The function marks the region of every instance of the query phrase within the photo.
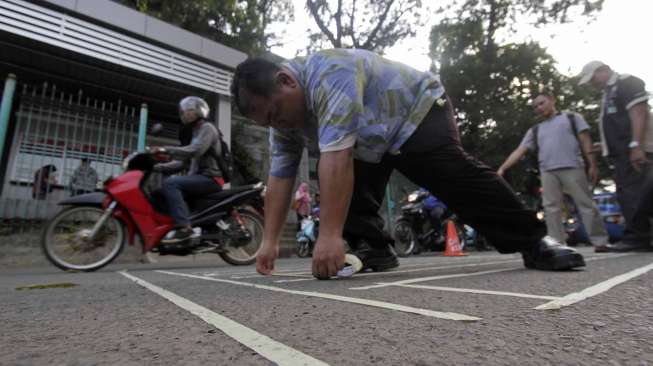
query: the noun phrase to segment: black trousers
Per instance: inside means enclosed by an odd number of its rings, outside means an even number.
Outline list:
[[[636,171],[632,166],[629,155],[626,154],[612,157],[612,161],[615,166],[615,172],[614,177],[617,189],[617,196],[626,224],[623,241],[635,244],[650,244],[651,240],[651,227],[650,220],[653,216],[653,166],[649,165],[644,166],[642,172]],[[647,158],[653,160],[653,154],[648,153]]]
[[[372,246],[383,247],[393,240],[383,229],[383,220],[379,212],[390,175],[395,168],[416,184],[425,188],[440,199],[466,223],[473,227],[490,241],[500,253],[513,253],[530,247],[546,234],[546,225],[537,219],[534,212],[525,208],[508,184],[490,168],[466,154],[460,143],[449,101],[442,107],[435,105],[408,141],[402,146],[400,155],[386,154],[380,163],[371,163],[354,160],[354,191],[343,235],[350,241],[365,240]]]

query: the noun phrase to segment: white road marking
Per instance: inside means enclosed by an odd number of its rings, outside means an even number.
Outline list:
[[[277,287],[230,280],[199,276],[190,274],[165,271],[157,270],[156,272],[177,276],[199,279],[255,288],[260,289],[297,295],[313,297],[339,301],[375,307],[392,310],[449,320],[466,321],[477,321],[482,319],[480,318],[457,313],[436,311],[420,308],[416,308],[392,303],[345,296],[309,291],[304,291],[290,290]]]
[[[272,281],[275,283],[289,283],[296,282],[311,281],[314,279],[312,278],[296,278],[298,279],[284,280],[280,280]]]
[[[457,268],[474,267],[485,265],[502,264],[515,262],[515,260],[481,263],[476,263],[461,265],[454,265],[433,267],[429,267],[407,270],[394,270],[378,272],[364,272],[356,274],[356,277],[377,276],[382,275],[404,273],[408,273],[428,271],[436,270]],[[301,279],[289,280],[278,280],[273,282],[278,283],[283,283],[294,282],[311,281],[316,280],[309,272],[305,272],[306,275],[295,273],[291,274],[277,273],[273,274],[281,277],[301,277]],[[359,289],[357,288],[349,288],[352,289]],[[424,267],[424,264],[420,265]]]
[[[602,260],[607,259],[620,258],[618,257],[631,256],[635,254],[636,253],[624,253],[620,254],[600,254],[592,257],[586,258],[585,259],[586,263],[588,261]]]
[[[129,274],[124,270],[119,273],[143,287],[155,293],[217,328],[225,334],[277,365],[286,365],[290,366],[299,365],[308,365],[323,366],[328,364],[305,354],[282,343],[276,341],[264,335],[242,325],[228,318],[218,314],[204,307],[162,288]]]
[[[301,268],[295,268],[291,269],[279,270],[274,271],[273,275],[279,276],[286,275],[289,277],[300,276],[304,276],[311,275],[311,273],[305,271],[306,266]],[[255,271],[253,272],[243,273],[230,276],[231,279],[246,279],[253,278],[262,277],[262,275]]]
[[[523,261],[520,259],[518,260],[499,261],[482,263],[475,263],[459,265],[438,266],[434,267],[427,264],[420,264],[420,266],[429,266],[421,268],[404,270],[393,270],[378,272],[362,272],[355,275],[357,277],[379,276],[391,274],[422,272],[445,269],[452,269],[482,266],[500,264],[504,264]],[[304,277],[305,281],[312,280],[316,280],[311,274],[310,272],[282,273],[277,272],[274,275],[281,277],[287,276],[288,277]],[[284,281],[280,280],[274,282],[291,282],[289,281]],[[300,281],[291,281],[295,283]],[[254,276],[247,278],[253,278]],[[238,277],[240,279],[244,277]],[[236,277],[231,277],[235,279]]]
[[[428,277],[402,281],[381,284],[361,287],[354,288],[350,288],[350,290],[364,290],[389,286],[389,285],[421,282],[425,281],[442,279],[486,274],[487,273],[500,272],[510,270],[516,270],[520,268],[511,268],[507,269],[503,269],[487,271],[468,273],[448,275]],[[442,269],[455,268],[474,267],[482,265],[499,264],[517,262],[523,261],[521,260],[499,261],[495,262],[479,263],[465,265],[453,266],[431,267],[431,269]],[[584,259],[587,262],[597,260],[601,260],[615,258],[632,255],[632,253],[623,254],[605,255],[592,257]],[[365,273],[369,275],[375,274],[377,275],[387,273],[401,273],[401,271],[389,271],[387,272],[383,272]],[[412,272],[415,270],[409,270],[405,272]],[[423,271],[427,269],[419,269]]]
[[[455,265],[451,265],[436,267],[431,267],[438,262],[428,262],[424,260],[420,261],[420,263],[400,264],[401,270],[395,270],[380,272],[367,272],[359,273],[355,276],[370,276],[381,275],[389,273],[407,273],[425,271],[436,269],[440,269],[457,268],[473,266],[497,264],[516,262],[520,262],[523,260],[521,259],[515,259],[490,262],[478,262]],[[289,277],[300,276],[312,276],[311,272],[305,269],[311,265],[305,267],[292,269],[287,269],[275,271],[275,275],[281,276],[287,273]],[[256,272],[250,272],[246,273],[242,273],[231,276],[231,279],[247,279],[260,277],[261,275]],[[452,258],[453,260],[474,259],[497,258],[507,258],[512,256],[509,254],[507,255],[488,256],[478,257],[466,257]],[[422,268],[404,270],[402,269],[408,267],[424,267]],[[435,258],[446,258],[444,257],[432,257]],[[429,258],[419,258],[422,259],[431,259]]]
[[[300,274],[298,273],[286,273],[274,272],[270,275],[272,276],[281,277],[295,277],[305,279],[315,279],[312,275],[311,273]],[[259,277],[263,276],[259,274]]]
[[[409,266],[421,266],[425,268],[402,270],[395,270],[380,272],[368,272],[358,273],[355,277],[370,276],[376,276],[389,274],[418,272],[436,270],[458,268],[474,267],[488,265],[512,263],[522,262],[522,259],[500,261],[472,263],[459,265],[438,266],[434,267],[431,266],[427,263],[408,265]],[[301,279],[285,280],[278,280],[272,282],[276,283],[288,283],[310,281],[316,280],[311,274],[310,272],[288,272],[280,271],[274,273],[273,276],[286,277],[298,277]],[[604,259],[621,257],[627,255],[633,255],[629,253],[625,254],[604,255],[586,258],[586,261],[600,260]],[[262,275],[258,274],[257,275],[247,276],[232,276],[231,279],[239,279],[260,277]],[[402,268],[407,266],[402,265]]]
[[[538,299],[553,300],[560,299],[560,297],[550,296],[535,295],[520,293],[499,291],[495,291],[474,289],[458,288],[446,287],[423,285],[397,284],[393,284],[392,286],[408,288],[425,289],[441,291],[460,292],[467,293],[484,294],[506,296]]]
[[[307,267],[311,267],[309,263],[308,265],[301,268],[288,269],[276,271],[272,274],[278,276],[297,277],[309,277],[313,278],[312,273],[306,270]],[[245,279],[261,277],[259,273],[255,272],[251,272],[243,275],[237,275],[229,277],[232,279]],[[410,264],[402,265],[401,264],[402,268],[409,267],[428,266],[430,264],[424,263],[422,264]],[[388,271],[384,273],[388,273]]]
[[[615,286],[653,270],[653,263],[650,264],[602,282],[578,292],[567,295],[559,299],[534,307],[538,310],[556,310],[574,304],[607,291]]]
[[[474,257],[461,257],[453,260],[465,260],[465,264],[452,265],[432,267],[440,261],[434,262],[428,262],[425,260],[433,258],[412,258],[415,259],[420,259],[420,263],[402,264],[399,270],[380,272],[366,272],[357,274],[356,277],[365,276],[377,276],[392,273],[408,273],[442,269],[460,268],[509,263],[522,263],[522,258],[514,258],[518,255],[513,254],[489,255]],[[255,271],[246,271],[240,270],[238,271],[227,271],[201,272],[195,274],[209,276],[230,276],[231,279],[245,279],[262,277]],[[293,267],[275,271],[275,275],[282,276],[286,274],[290,277],[306,276],[306,280],[315,280],[312,276],[311,272],[305,270],[307,266],[301,267]],[[586,261],[600,259],[615,258],[626,255],[632,255],[632,253],[624,254],[603,254],[594,257],[586,258]],[[507,259],[499,261],[469,263],[468,259],[510,258],[511,256],[515,259]],[[408,267],[422,267],[415,269],[403,269]],[[445,257],[432,257],[437,259],[441,259]]]
[[[385,287],[401,285],[444,279],[474,276],[510,271],[520,270],[522,268],[505,268],[501,269],[492,270],[476,272],[444,275],[425,277],[411,279],[392,282],[384,283],[379,283],[375,285],[366,286],[350,288],[350,290],[366,290]]]

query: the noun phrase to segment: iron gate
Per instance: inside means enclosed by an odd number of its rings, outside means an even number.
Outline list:
[[[96,173],[95,186],[87,188],[99,190],[104,179],[120,173],[121,163],[125,156],[137,148],[138,136],[138,113],[136,108],[124,105],[120,102],[110,103],[85,97],[81,91],[75,95],[59,91],[56,87],[45,83],[39,86],[23,85],[18,108],[15,113],[15,126],[0,204],[0,217],[6,220],[25,222],[44,219],[57,211],[57,202],[74,194],[71,184],[75,176],[80,174],[80,164],[83,159],[90,161],[90,168]]]

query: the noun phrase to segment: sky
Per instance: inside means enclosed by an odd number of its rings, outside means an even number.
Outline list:
[[[557,61],[558,70],[568,76],[576,75],[589,60],[600,60],[610,65],[613,70],[637,76],[645,80],[648,91],[653,89],[653,0],[605,0],[603,8],[594,22],[587,24],[585,20],[578,19],[570,24],[548,26],[542,29],[534,29],[528,26],[518,27],[518,33],[514,36],[516,41],[531,39],[537,41],[549,51]],[[427,70],[431,63],[428,53],[430,28],[435,24],[427,22],[426,26],[418,30],[416,37],[403,40],[384,52],[387,58],[404,63],[420,70]],[[307,43],[306,28],[317,28],[309,17],[304,7],[305,0],[293,0],[295,4],[295,21],[285,27],[286,35],[280,39],[285,43],[283,47],[274,47],[271,51],[287,58],[293,58],[298,50],[303,50]],[[441,1],[425,0],[425,4],[443,3]]]

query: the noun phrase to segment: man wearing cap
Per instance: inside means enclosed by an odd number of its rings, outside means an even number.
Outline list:
[[[642,80],[634,76],[616,73],[607,65],[600,61],[592,61],[585,65],[580,74],[579,85],[588,84],[603,91],[600,119],[601,140],[603,155],[609,157],[615,166],[614,180],[617,186],[617,197],[626,221],[626,228],[623,240],[617,244],[608,246],[608,250],[618,252],[651,250],[651,225],[648,218],[653,214],[653,127],[647,102],[649,97]]]

